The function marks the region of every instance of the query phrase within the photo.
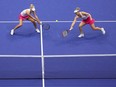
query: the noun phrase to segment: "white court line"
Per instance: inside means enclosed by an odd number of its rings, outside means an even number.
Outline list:
[[[76,55],[45,55],[44,57],[52,58],[53,57],[67,57],[65,58],[70,57],[104,57],[102,56],[107,57],[110,56],[108,57],[112,56],[110,57],[116,56],[116,54],[80,54]]]
[[[69,22],[70,23],[74,21],[57,21],[59,22],[53,21],[43,21],[41,22],[52,23],[68,23]],[[116,23],[116,20],[109,20],[107,21],[94,21],[96,22],[100,22],[107,23],[111,22],[112,23]],[[0,21],[0,23],[19,23],[19,21]],[[24,21],[24,23],[32,23],[29,21]],[[80,22],[82,21],[78,21],[76,22]]]
[[[113,21],[94,21],[97,22],[103,22],[106,23],[104,22],[108,23],[106,22],[111,22],[115,23],[116,21],[115,20]],[[70,23],[74,21],[58,21],[59,24],[60,23],[65,23],[69,22]],[[43,22],[56,23],[58,23],[55,21],[43,21]],[[80,22],[82,21],[78,21],[76,22]]]
[[[44,59],[44,55],[43,42],[43,34],[42,29],[43,31],[42,26],[41,24],[40,26],[40,31],[41,43],[41,61],[42,73],[42,87],[45,87],[45,68]],[[41,23],[42,23],[42,22],[41,21]]]
[[[60,57],[58,58],[63,57],[67,57],[65,58],[70,57],[115,57],[116,55],[116,54],[80,54],[76,55],[44,55],[43,54],[44,58],[47,58]],[[41,58],[43,56],[39,55],[0,55],[0,58],[10,58],[8,57],[15,58],[20,58],[18,57],[23,58]]]
[[[9,57],[8,58],[10,57],[13,58],[17,58],[15,57],[20,58],[29,58],[27,57],[32,58],[41,58],[41,55],[0,55],[0,58],[4,57],[2,58],[7,57],[5,58]]]

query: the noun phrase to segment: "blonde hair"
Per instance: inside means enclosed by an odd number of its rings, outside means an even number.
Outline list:
[[[30,7],[34,7],[34,4],[30,4]]]
[[[77,6],[75,10],[80,10],[79,6],[78,8]]]
[[[34,4],[30,4],[30,9],[33,11],[35,11],[35,7]]]
[[[76,13],[80,11],[80,9],[81,8],[77,7],[76,8],[74,11],[74,13]]]

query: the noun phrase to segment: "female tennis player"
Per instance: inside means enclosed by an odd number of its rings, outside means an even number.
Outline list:
[[[10,34],[13,35],[14,35],[15,30],[22,26],[23,25],[23,21],[26,20],[31,21],[33,24],[35,28],[37,33],[41,33],[40,32],[38,28],[37,29],[36,20],[40,25],[41,23],[37,15],[36,16],[35,7],[33,4],[30,4],[30,8],[28,9],[23,10],[20,14],[19,17],[19,24],[13,29],[12,29]],[[32,17],[32,15],[33,15],[33,16]]]
[[[104,28],[96,27],[95,28],[95,23],[94,25],[95,21],[92,17],[91,14],[90,14],[86,12],[80,11],[80,8],[77,7],[74,11],[74,12],[76,15],[73,21],[69,30],[69,31],[72,30],[78,18],[81,18],[82,20],[80,24],[79,25],[80,35],[78,36],[79,38],[84,37],[84,33],[82,29],[82,27],[88,24],[90,25],[93,30],[98,30],[102,31],[103,34],[105,34],[105,32]]]

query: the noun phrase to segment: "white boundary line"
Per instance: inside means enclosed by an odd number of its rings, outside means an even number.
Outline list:
[[[7,57],[6,58],[8,57],[9,59],[9,57],[13,58],[17,58],[15,57],[20,58],[28,58],[26,57],[33,58],[39,58],[40,57],[41,59],[41,55],[0,55],[0,59],[1,58]]]
[[[40,31],[41,43],[41,61],[42,73],[42,87],[45,87],[45,72],[44,74],[45,70],[44,59],[44,55],[43,42],[43,38],[42,25],[40,25]]]
[[[68,23],[69,22],[70,23],[74,21],[57,21],[59,22],[53,21],[43,21],[43,22],[56,23]],[[94,21],[97,22],[111,22],[115,23],[116,21],[115,20],[113,21]],[[76,22],[80,22],[82,21],[78,21]]]
[[[69,22],[70,23],[74,21],[57,21],[59,22],[53,21],[43,21],[41,22],[45,22],[48,23],[46,22],[53,23],[68,23]],[[19,23],[19,21],[0,21],[0,23]],[[108,22],[115,23],[116,23],[116,20],[111,20],[107,21],[95,21],[97,22],[110,23]],[[24,21],[24,23],[32,23],[29,21]],[[76,22],[80,22],[82,21],[78,21]]]
[[[115,57],[116,55],[116,54],[80,54],[76,55],[44,55],[43,54],[44,58],[48,58],[61,57],[104,57],[102,56],[107,57]],[[18,59],[19,57],[22,58],[41,58],[43,56],[39,55],[0,55],[0,58],[5,58],[3,57],[10,58],[8,57],[15,58],[17,57]]]
[[[107,57],[110,56],[108,57],[112,56],[110,57],[116,56],[116,54],[81,54],[77,55],[45,55],[44,57],[52,58],[50,57],[54,58],[52,57],[104,57],[102,56]]]

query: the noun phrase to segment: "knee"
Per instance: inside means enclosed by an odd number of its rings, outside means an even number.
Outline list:
[[[20,24],[18,26],[20,27],[24,24]]]
[[[35,20],[30,21],[33,23],[36,23]]]
[[[78,27],[79,29],[83,27],[81,26],[80,24]]]

